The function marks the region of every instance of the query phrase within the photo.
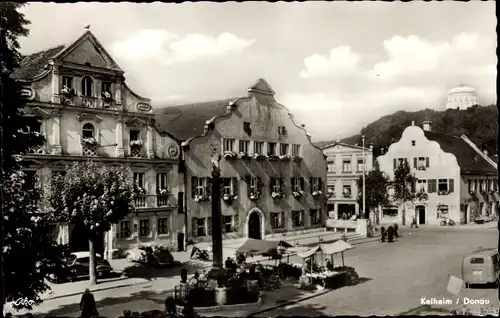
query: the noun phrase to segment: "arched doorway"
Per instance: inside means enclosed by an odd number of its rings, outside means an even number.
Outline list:
[[[89,230],[82,224],[78,223],[73,225],[70,236],[69,245],[71,252],[85,251],[89,251]],[[96,240],[96,242],[94,246],[96,253],[103,255],[104,251],[104,235],[100,235]]]
[[[249,238],[258,239],[262,239],[261,226],[261,219],[259,214],[255,211],[250,214],[248,222],[248,236]]]
[[[418,224],[425,224],[426,222],[426,211],[425,206],[421,205],[417,206],[416,207],[416,212],[418,220]]]

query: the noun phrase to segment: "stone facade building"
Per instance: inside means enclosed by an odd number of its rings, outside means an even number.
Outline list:
[[[221,156],[222,191],[221,204],[223,219],[223,238],[237,238],[241,237],[262,238],[269,234],[323,227],[326,213],[325,187],[326,173],[326,162],[322,151],[311,143],[310,137],[303,128],[297,125],[287,108],[277,102],[274,98],[275,93],[265,80],[261,79],[250,88],[246,97],[211,102],[169,107],[155,110],[157,122],[180,141],[182,141],[185,170],[187,225],[189,239],[196,241],[210,241],[211,229],[211,210],[209,178],[211,174],[211,162],[214,157]]]
[[[127,166],[136,183],[145,191],[135,202],[136,212],[128,216],[104,236],[102,246],[98,247],[108,258],[114,249],[127,249],[140,242],[157,241],[167,243],[176,242],[176,231],[183,228],[184,217],[178,213],[178,193],[182,192],[183,184],[178,182],[179,176],[180,147],[175,139],[164,133],[160,133],[156,128],[150,100],[136,94],[126,85],[124,73],[89,30],[70,45],[62,45],[26,56],[14,76],[24,85],[23,94],[28,100],[26,115],[33,117],[33,128],[46,136],[46,143],[24,155],[24,162],[29,181],[36,173],[43,187],[54,173],[63,173],[68,163],[90,159],[112,165],[117,163]],[[54,239],[63,244],[69,244],[73,251],[89,250],[85,232],[80,226],[69,224],[59,224],[54,226]]]
[[[363,164],[365,164],[365,174],[372,170],[373,156],[373,147],[365,148],[355,145],[343,144],[338,139],[335,143],[321,147],[327,159],[328,168],[327,177],[327,199],[328,197],[327,208],[330,216],[336,219],[343,218],[349,218],[354,214],[358,215],[360,210],[358,202],[359,191],[357,182],[363,174]],[[363,162],[363,152],[365,157]]]
[[[423,129],[414,125],[407,127],[404,131],[400,140],[392,144],[384,155],[377,158],[381,171],[386,172],[392,180],[396,166],[405,161],[409,163],[412,172],[418,180],[414,186],[417,191],[425,191],[429,199],[406,204],[406,219],[409,223],[415,215],[419,224],[439,224],[442,218],[448,218],[453,220],[458,224],[471,222],[477,217],[498,214],[498,204],[499,200],[498,187],[497,164],[485,154],[470,140],[465,136],[458,137],[432,132],[430,122],[423,122]],[[381,223],[402,222],[403,205],[395,205],[383,207],[380,215]]]

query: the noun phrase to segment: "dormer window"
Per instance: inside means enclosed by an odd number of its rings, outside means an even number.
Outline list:
[[[111,87],[112,83],[108,81],[103,81],[102,84],[102,93],[109,92],[107,93],[111,93]]]
[[[87,76],[83,77],[82,80],[81,85],[82,83],[81,91],[82,95],[86,97],[92,97],[92,86],[93,82],[91,78]]]

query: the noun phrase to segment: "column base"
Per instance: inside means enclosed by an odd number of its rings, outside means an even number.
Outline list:
[[[215,288],[215,300],[217,304],[217,305],[222,306],[226,304],[227,302],[227,289],[224,287],[219,287]]]

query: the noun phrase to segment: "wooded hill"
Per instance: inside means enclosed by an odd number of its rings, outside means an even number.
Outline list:
[[[426,109],[414,112],[398,111],[390,115],[384,116],[362,128],[360,133],[344,139],[341,142],[349,144],[362,144],[361,136],[365,134],[365,144],[367,148],[371,141],[374,146],[374,159],[380,154],[381,148],[386,147],[401,138],[403,130],[414,122],[418,126],[422,127],[422,123],[427,120],[431,121],[432,132],[434,132],[457,136],[465,135],[474,142],[481,148],[487,148],[490,154],[497,154],[498,118],[497,105],[481,106],[477,105],[464,110],[459,110],[449,109],[445,111],[438,111],[430,109]],[[320,147],[334,143],[336,140],[325,141],[314,143]]]

